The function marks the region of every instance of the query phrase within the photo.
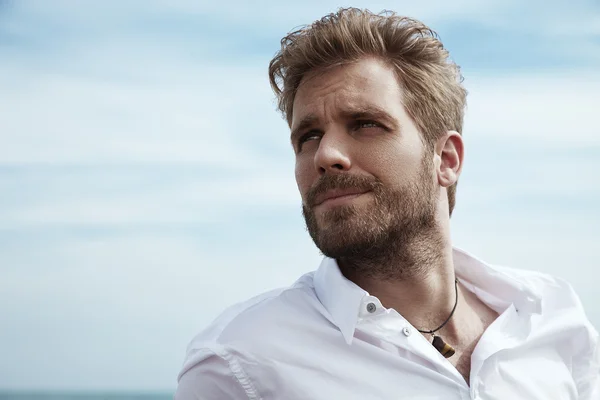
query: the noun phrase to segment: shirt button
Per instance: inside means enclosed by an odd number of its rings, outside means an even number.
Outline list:
[[[372,303],[368,303],[366,308],[369,313],[371,313],[375,312],[376,308],[376,306],[375,304],[371,302]]]
[[[405,336],[407,337],[411,335],[411,333],[412,333],[410,328],[408,327],[404,327],[402,331]]]

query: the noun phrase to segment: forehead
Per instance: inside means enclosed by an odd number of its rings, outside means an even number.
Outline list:
[[[350,110],[357,109],[375,108],[384,110],[393,116],[402,110],[402,94],[401,89],[393,69],[381,61],[374,59],[365,59],[354,63],[333,67],[326,70],[309,73],[302,81],[295,96],[293,110],[292,126],[309,115],[314,118],[323,119],[335,118],[337,113],[345,113]]]

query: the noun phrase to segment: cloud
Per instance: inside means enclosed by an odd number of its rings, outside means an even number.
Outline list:
[[[263,0],[253,3],[239,2],[229,7],[225,7],[221,4],[209,2],[199,2],[191,0],[155,0],[145,1],[142,7],[139,2],[104,2],[84,7],[74,7],[74,0],[55,1],[51,4],[38,0],[29,2],[19,7],[30,17],[54,20],[71,24],[78,23],[85,26],[112,19],[117,26],[121,19],[134,20],[143,20],[150,17],[167,19],[174,18],[184,19],[187,15],[196,18],[209,15],[214,18],[227,20],[232,24],[244,27],[256,27],[256,22],[260,21],[262,28],[275,27],[283,27],[287,29],[316,19],[339,8],[339,3],[331,0],[320,1],[312,0],[303,3],[285,4],[280,2]],[[376,12],[383,10],[397,10],[406,15],[416,15],[438,19],[474,18],[486,13],[507,9],[511,2],[491,1],[484,3],[474,0],[461,0],[450,3],[437,0],[428,3],[377,1],[355,6],[368,8]]]
[[[169,390],[174,386],[176,374],[181,365],[187,341],[226,306],[272,288],[291,284],[296,278],[318,263],[318,256],[301,230],[279,228],[263,235],[261,247],[247,246],[235,232],[228,237],[240,240],[235,251],[216,253],[208,245],[209,238],[204,236],[144,233],[90,237],[80,234],[7,244],[0,244],[0,264],[4,266],[0,286],[0,315],[9,323],[0,331],[3,359],[0,365],[0,387],[94,389],[122,389]],[[275,241],[295,245],[264,252],[265,246]],[[290,251],[302,257],[290,258]],[[33,245],[37,251],[28,251]]]
[[[3,117],[4,144],[0,153],[0,163],[80,163],[115,162],[119,163],[142,162],[192,162],[206,164],[221,163],[226,159],[229,164],[248,164],[253,160],[242,147],[237,145],[228,131],[235,116],[237,107],[241,107],[238,90],[264,96],[267,88],[259,89],[256,80],[258,73],[251,74],[246,68],[226,67],[218,68],[202,67],[186,76],[190,80],[182,82],[181,75],[190,71],[183,67],[180,72],[175,68],[161,70],[162,76],[171,78],[168,83],[150,83],[146,85],[117,83],[55,74],[30,74],[12,70],[3,75],[13,81],[9,96],[4,96],[0,104],[6,112]],[[271,126],[280,122],[274,119]],[[244,100],[251,101],[247,96]]]
[[[516,7],[523,5],[516,2],[509,2],[500,13],[489,14],[480,22],[498,30],[513,31],[530,34],[541,35],[555,39],[570,39],[574,38],[585,39],[600,35],[600,18],[598,12],[600,8],[597,2],[590,0],[576,0],[572,2],[534,0],[527,2],[524,8]]]
[[[199,173],[197,168],[190,170],[185,165],[172,168],[168,174],[156,168],[134,168],[120,167],[104,173],[102,168],[93,170],[81,166],[45,174],[33,173],[26,177],[22,175],[0,178],[10,188],[26,185],[31,189],[27,192],[19,191],[1,201],[0,220],[4,229],[32,228],[50,226],[113,226],[165,224],[199,224],[204,225],[233,220],[237,214],[252,208],[287,207],[299,208],[299,200],[292,174],[280,174],[269,171],[261,173],[230,175],[220,179]],[[125,181],[121,175],[130,175]]]
[[[576,72],[571,70],[569,73],[531,73],[518,76],[477,76],[466,81],[470,94],[468,100],[468,110],[466,120],[466,132],[481,136],[495,136],[507,141],[537,140],[541,146],[570,145],[579,146],[600,145],[600,125],[597,121],[595,105],[600,101],[600,74],[587,71]]]

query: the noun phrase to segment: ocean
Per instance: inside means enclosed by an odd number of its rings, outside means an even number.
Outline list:
[[[173,400],[173,393],[158,393],[114,392],[27,392],[16,392],[0,391],[0,400]]]

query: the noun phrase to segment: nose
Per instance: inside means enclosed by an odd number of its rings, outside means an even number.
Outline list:
[[[347,145],[344,142],[341,136],[333,132],[329,132],[329,134],[324,134],[319,141],[319,146],[314,157],[315,167],[321,176],[326,173],[338,173],[349,170],[351,166],[351,162],[348,153]]]

